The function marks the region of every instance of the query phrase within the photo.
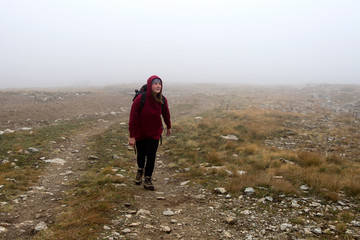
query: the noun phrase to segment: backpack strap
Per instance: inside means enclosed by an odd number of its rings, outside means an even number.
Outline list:
[[[142,92],[141,95],[141,101],[139,109],[139,113],[141,111],[144,106],[146,98],[146,92]]]
[[[141,101],[139,109],[139,113],[141,111],[144,106],[146,98],[146,92],[142,92],[141,95]],[[163,110],[165,102],[165,98],[163,95],[162,98],[163,103],[161,107],[161,112],[163,112]]]
[[[162,103],[163,101],[161,108],[162,111],[160,112],[163,112],[163,110],[165,102],[165,98],[162,94]]]

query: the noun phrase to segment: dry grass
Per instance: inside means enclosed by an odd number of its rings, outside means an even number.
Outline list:
[[[125,182],[125,178],[120,175],[119,168],[126,171],[120,174],[133,174],[129,167],[133,166],[133,152],[129,152],[126,147],[120,144],[126,141],[127,128],[116,125],[111,128],[106,132],[93,138],[90,143],[92,154],[99,158],[96,163],[88,164],[87,174],[82,177],[79,181],[73,183],[73,189],[62,202],[68,206],[62,214],[58,216],[54,225],[39,236],[38,234],[35,239],[40,240],[51,239],[62,239],[66,240],[75,239],[98,239],[99,234],[103,231],[103,226],[109,222],[117,212],[113,210],[122,208],[125,202],[133,202],[134,191],[133,187],[121,184]],[[116,159],[112,157],[114,154],[122,157]],[[121,146],[113,148],[117,144]]]
[[[299,160],[299,164],[304,167],[310,167],[314,166],[318,167],[324,163],[324,157],[317,153],[307,152],[300,152],[298,155]]]
[[[208,112],[203,115],[203,119],[199,120],[188,119],[180,124],[174,124],[175,137],[169,141],[170,157],[177,159],[192,159],[186,162],[186,166],[196,170],[185,173],[193,176],[195,181],[206,183],[210,187],[215,186],[225,186],[231,193],[240,193],[247,187],[265,186],[268,194],[278,193],[295,194],[307,194],[298,189],[300,185],[307,184],[310,188],[312,194],[316,194],[328,200],[336,201],[340,199],[339,191],[343,191],[349,196],[360,197],[360,169],[359,164],[341,157],[339,153],[334,153],[326,157],[326,153],[319,151],[315,152],[279,149],[275,147],[265,147],[264,142],[268,139],[283,137],[290,131],[293,136],[304,130],[290,127],[300,125],[296,123],[305,117],[294,113],[286,113],[275,111],[267,111],[252,109],[243,111],[221,112]],[[206,162],[210,166],[222,166],[218,169],[214,168],[200,171],[195,166]],[[219,136],[229,134],[239,136],[239,141],[224,140]],[[182,168],[185,164],[178,161],[173,167]],[[319,135],[311,141],[320,141],[326,138]],[[237,171],[246,171],[246,175],[238,175]],[[312,136],[317,133],[308,132],[305,136]],[[204,173],[206,177],[200,176]]]
[[[249,144],[251,145],[246,145],[244,151],[244,153],[248,155],[252,155],[258,152],[259,150],[259,146],[258,148],[257,144]]]

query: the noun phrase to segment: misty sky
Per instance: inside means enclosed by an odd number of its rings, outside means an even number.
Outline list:
[[[150,75],[157,74],[166,82],[209,82],[213,83],[234,82],[245,84],[351,83],[360,84],[360,0],[330,0],[222,0],[216,1],[206,0],[67,0],[0,0],[0,88],[74,86],[82,85],[86,86],[145,82]]]

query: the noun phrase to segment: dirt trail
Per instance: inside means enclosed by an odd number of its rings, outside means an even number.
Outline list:
[[[240,232],[236,232],[235,219],[231,217],[231,213],[224,209],[228,203],[235,204],[233,199],[227,199],[225,194],[219,195],[215,194],[203,188],[189,179],[180,179],[175,171],[167,166],[169,162],[161,146],[160,147],[153,177],[154,181],[155,191],[144,190],[143,184],[135,187],[138,189],[135,196],[135,202],[134,206],[128,206],[128,210],[119,213],[118,217],[108,229],[109,233],[104,233],[100,239],[142,239],[146,240],[165,239],[238,239]],[[129,179],[128,184],[134,184],[133,179]],[[242,204],[236,203],[237,207]],[[121,233],[120,237],[116,231]]]
[[[1,221],[3,224],[7,223],[5,227],[8,231],[0,235],[0,239],[30,239],[34,234],[34,227],[42,221],[47,225],[54,223],[56,217],[63,207],[59,202],[62,198],[65,191],[69,190],[71,181],[78,179],[85,171],[85,160],[88,156],[88,150],[86,144],[87,140],[92,136],[103,132],[111,125],[120,120],[115,119],[107,122],[99,122],[93,125],[92,127],[80,132],[68,139],[51,154],[48,159],[62,159],[66,162],[51,163],[47,163],[44,173],[39,179],[38,184],[34,186],[27,192],[15,200],[12,210],[5,215]]]

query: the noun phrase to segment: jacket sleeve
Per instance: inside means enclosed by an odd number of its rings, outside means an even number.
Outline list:
[[[167,127],[167,129],[171,129],[171,124],[170,113],[168,105],[168,102],[166,98],[165,99],[164,108],[162,114],[164,121]]]
[[[130,138],[134,138],[136,135],[136,130],[138,129],[139,121],[139,110],[141,99],[142,98],[138,97],[133,101],[133,103],[131,107],[129,121],[129,134]]]

